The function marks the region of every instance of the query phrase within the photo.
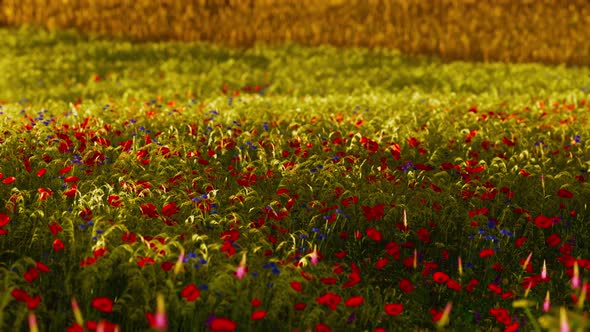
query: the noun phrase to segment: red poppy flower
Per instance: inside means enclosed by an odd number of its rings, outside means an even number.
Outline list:
[[[355,307],[361,305],[364,301],[363,297],[359,296],[352,296],[345,301],[345,305],[349,307]]]
[[[235,248],[230,241],[224,241],[224,243],[221,248],[220,251],[222,252],[226,252],[226,256],[229,257],[233,256],[235,253]]]
[[[384,210],[385,204],[383,203],[379,204],[372,207],[368,206],[361,206],[364,215],[368,222],[374,219],[378,221],[384,216]]]
[[[557,191],[557,195],[562,198],[569,199],[573,198],[573,193],[565,189],[560,189]]]
[[[76,322],[73,322],[71,326],[67,326],[66,328],[66,332],[84,332],[84,328]]]
[[[515,142],[511,140],[506,137],[503,137],[502,142],[506,145],[510,147],[511,147],[515,146]]]
[[[53,221],[48,227],[51,233],[55,236],[64,229],[55,221]]]
[[[389,315],[394,316],[399,315],[403,310],[403,305],[400,303],[393,303],[389,304],[386,304],[384,308],[386,313]]]
[[[120,197],[116,195],[109,195],[107,199],[108,204],[109,204],[114,207],[120,207],[122,203],[121,204]]]
[[[14,289],[11,293],[12,296],[18,301],[23,302],[27,302],[30,298],[30,296],[24,290],[18,289]]]
[[[24,279],[29,283],[31,283],[36,279],[39,277],[39,273],[35,268],[31,267],[24,275]]]
[[[514,297],[514,293],[510,291],[506,292],[502,294],[501,293],[501,298],[504,299],[509,299]]]
[[[96,263],[96,258],[94,257],[89,257],[85,259],[83,259],[81,260],[80,265],[81,267],[90,266]]]
[[[479,257],[484,258],[490,257],[494,255],[494,253],[493,249],[487,248],[488,249],[484,249],[479,253]]]
[[[43,168],[39,170],[36,174],[38,177],[41,177],[46,173],[47,169],[45,168]]]
[[[341,200],[342,207],[343,206],[349,206],[357,203],[358,201],[358,197],[356,196],[351,196],[353,197],[348,197]]]
[[[259,299],[257,298],[253,298],[255,299],[252,299],[251,304],[253,307],[257,307],[261,305],[262,303],[263,302]]]
[[[340,259],[344,258],[346,256],[347,252],[348,251],[345,250],[341,251],[337,253],[335,253],[335,256]]]
[[[230,332],[234,331],[238,327],[236,323],[229,319],[225,318],[216,317],[211,321],[210,325],[210,329],[215,332]]]
[[[489,212],[488,208],[484,208],[486,207],[478,209],[473,209],[469,211],[469,216],[472,218],[481,215],[485,215]]]
[[[8,224],[10,220],[9,216],[5,214],[0,213],[0,227],[2,227]]]
[[[79,178],[76,176],[69,176],[65,178],[64,177],[64,182],[66,183],[70,183],[74,182],[74,183],[79,181]]]
[[[251,316],[251,320],[261,320],[266,316],[267,312],[264,310],[257,310],[253,312]]]
[[[422,241],[425,243],[430,243],[429,231],[426,229],[422,227],[420,227],[417,233],[417,234],[421,241]]]
[[[102,312],[104,312],[108,313],[112,312],[113,304],[112,300],[106,297],[97,297],[93,299],[91,303],[94,308]]]
[[[318,332],[331,332],[331,330],[327,325],[320,323],[319,323],[315,325],[315,331]]]
[[[42,298],[38,295],[34,297],[29,299],[27,302],[27,306],[29,310],[34,310],[40,303],[41,299]]]
[[[375,241],[379,242],[380,241],[382,240],[382,236],[380,232],[377,230],[373,228],[368,228],[366,231],[367,236],[368,236]]]
[[[240,234],[237,230],[233,229],[228,230],[224,231],[220,234],[220,238],[225,241],[235,242],[235,241],[239,239],[240,235]]]
[[[285,188],[281,188],[276,191],[276,195],[280,195],[278,196],[285,194],[288,196],[290,192],[289,189]]]
[[[523,237],[516,239],[515,243],[516,247],[520,248],[524,243],[526,241],[526,237]]]
[[[389,242],[385,247],[386,253],[396,259],[399,259],[400,257],[400,246],[395,242]]]
[[[421,143],[418,139],[414,137],[409,137],[407,141],[408,146],[413,147],[413,148],[418,147]]]
[[[527,177],[531,175],[532,174],[527,171],[528,170],[523,169],[521,170],[520,170],[519,174],[525,177]]]
[[[181,296],[185,298],[188,302],[190,302],[194,301],[199,298],[200,294],[200,290],[193,284],[188,284],[190,285],[185,286],[181,292]]]
[[[299,292],[303,291],[302,290],[302,287],[300,282],[294,281],[293,280],[290,284],[291,288],[296,291]]]
[[[12,176],[10,177],[5,178],[2,182],[5,184],[11,184],[15,181],[15,177]]]
[[[330,277],[326,278],[320,278],[320,281],[324,284],[328,285],[332,285],[336,283],[337,281],[337,279],[335,278]]]
[[[534,221],[535,225],[540,228],[548,228],[552,226],[553,224],[553,219],[555,218],[551,218],[541,215],[540,215],[536,217]]]
[[[551,234],[551,235],[547,237],[546,241],[545,241],[548,246],[553,247],[558,245],[561,243],[561,239],[559,235],[557,234]]]
[[[438,271],[433,274],[433,280],[438,283],[440,284],[445,283],[449,280],[449,276],[446,273]]]
[[[108,251],[108,249],[104,247],[99,247],[93,251],[93,256],[96,258],[100,257],[104,257],[104,256]]]
[[[38,294],[36,297],[31,298],[29,294],[23,290],[19,289],[14,289],[11,293],[12,296],[18,301],[22,302],[26,302],[28,309],[33,310],[38,306],[41,300],[41,298]]]
[[[90,330],[91,331],[96,331],[97,327],[98,327],[98,323],[96,321],[92,320],[87,320],[85,326],[86,324],[86,329]]]
[[[79,212],[79,216],[83,219],[87,221],[90,221],[92,218],[92,210],[88,207],[86,207]]]
[[[49,190],[51,189],[43,188],[38,188],[37,190],[39,194],[39,201],[44,201],[52,195],[53,195],[53,191]]]
[[[375,266],[377,269],[381,269],[387,264],[389,259],[386,257],[379,259],[375,264]]]
[[[158,213],[156,208],[155,205],[154,205],[150,203],[146,203],[146,204],[141,205],[140,209],[142,214],[150,218],[154,218],[158,217]]]
[[[122,237],[122,241],[125,243],[134,244],[132,243],[136,242],[136,235],[133,233],[128,232],[124,233]]]
[[[50,271],[49,267],[42,263],[38,262],[36,262],[36,267],[38,271],[45,273],[49,273]]]
[[[73,184],[70,189],[64,191],[63,194],[67,197],[71,198],[75,196],[77,190],[77,186],[74,184]]]
[[[322,304],[327,306],[332,310],[336,310],[337,306],[341,301],[341,296],[338,295],[330,292],[327,293],[317,298],[316,301],[318,304]]]
[[[305,310],[305,309],[307,305],[304,303],[296,303],[294,306],[294,310],[299,311]]]
[[[518,331],[520,326],[519,322],[515,321],[513,323],[505,327],[504,332],[516,332]]]
[[[160,264],[161,269],[167,272],[171,270],[174,265],[174,263],[166,261]]]
[[[59,239],[55,239],[53,243],[53,248],[56,252],[57,251],[64,249],[65,247],[64,243]]]
[[[177,206],[174,202],[171,202],[167,204],[162,208],[162,214],[168,217],[170,217],[179,212],[179,210]]]
[[[505,325],[507,325],[511,323],[511,318],[508,312],[509,311],[504,308],[493,308],[489,310],[493,317],[494,316],[497,321]]]
[[[155,259],[150,257],[137,257],[140,259],[138,263],[139,268],[140,267],[143,267],[147,265],[151,265],[155,263]]]
[[[478,283],[478,280],[476,279],[472,279],[468,284],[466,287],[466,289],[468,292],[472,292],[475,287]]]
[[[446,286],[451,289],[456,291],[460,291],[461,289],[461,285],[456,281],[452,279],[450,279],[446,282]]]
[[[57,173],[60,175],[62,175],[72,170],[73,166],[69,165],[71,166],[68,166],[62,169]]]
[[[362,137],[360,141],[360,142],[364,148],[373,153],[377,152],[379,149],[379,143],[366,137]]]
[[[489,284],[488,287],[489,290],[494,293],[498,294],[498,295],[502,293],[502,288],[500,286],[493,284]]]
[[[357,284],[362,280],[359,273],[355,271],[353,271],[353,272],[349,274],[349,279],[343,286],[343,288],[349,288]]]
[[[400,282],[400,286],[401,290],[405,293],[409,293],[413,291],[414,289],[414,287],[412,283],[409,279],[402,279]]]

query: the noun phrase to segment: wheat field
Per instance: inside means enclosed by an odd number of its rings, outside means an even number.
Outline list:
[[[130,1],[108,0],[0,0],[0,26],[16,26],[27,25],[40,26],[50,29],[75,29],[83,32],[113,37],[144,41],[161,40],[204,41],[235,47],[249,47],[257,43],[274,44],[289,41],[311,46],[327,44],[343,47],[365,47],[373,49],[397,49],[406,54],[436,55],[445,60],[456,60],[520,62],[540,62],[553,64],[586,65],[590,63],[590,28],[590,7],[586,1],[532,0],[513,1],[435,0],[430,1],[408,0],[195,0],[188,1],[172,0],[153,1],[147,0]]]

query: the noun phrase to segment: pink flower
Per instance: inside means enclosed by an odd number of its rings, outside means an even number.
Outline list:
[[[247,273],[246,260],[246,254],[244,253],[241,261],[235,273],[235,274],[238,279],[242,279],[246,274]]]
[[[541,279],[543,280],[547,279],[547,272],[546,263],[544,259],[543,264],[541,275]]]
[[[544,312],[548,312],[550,308],[550,296],[549,291],[547,291],[545,299],[543,303],[543,310]]]
[[[576,262],[574,262],[573,271],[573,276],[571,280],[572,288],[576,289],[580,287],[580,280],[578,263]]]
[[[156,300],[156,313],[154,319],[154,327],[158,330],[164,331],[167,329],[168,325],[167,314],[166,316],[164,298],[162,294],[158,294]]]
[[[310,256],[310,260],[313,266],[317,265],[319,260],[319,256],[317,252],[317,245],[314,245],[314,249]]]

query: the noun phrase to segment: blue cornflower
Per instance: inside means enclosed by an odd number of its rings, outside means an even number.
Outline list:
[[[262,266],[265,269],[272,268],[276,268],[277,264],[274,262],[270,262]]]
[[[514,237],[514,234],[507,230],[503,229],[501,229],[500,232],[502,234],[510,237]]]

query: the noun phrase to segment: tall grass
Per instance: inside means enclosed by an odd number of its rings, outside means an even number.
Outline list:
[[[515,330],[554,329],[563,323],[572,328],[587,328],[588,227],[589,109],[587,69],[526,65],[441,63],[424,58],[408,58],[393,52],[374,53],[363,49],[310,48],[294,45],[237,51],[207,44],[151,43],[136,44],[94,40],[71,33],[48,33],[25,30],[0,32],[8,48],[0,68],[9,74],[0,89],[0,258],[0,328],[45,331],[81,330],[194,330],[307,331],[434,329],[465,330]]]

